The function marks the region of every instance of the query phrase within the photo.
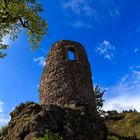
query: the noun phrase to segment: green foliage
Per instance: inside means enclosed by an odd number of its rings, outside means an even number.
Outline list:
[[[111,113],[111,111],[107,114],[110,116],[106,116],[106,121],[107,127],[110,133],[112,133],[116,135],[116,136],[125,137],[132,139],[136,138],[134,139],[140,139],[140,113],[139,113],[134,110],[133,112],[126,111],[122,113],[117,113],[119,112],[113,111]]]
[[[8,45],[3,43],[3,37],[7,35],[10,35],[10,39],[14,41],[14,40],[18,38],[18,36],[22,30],[23,28],[29,36],[29,40],[33,49],[38,48],[42,39],[43,35],[45,35],[47,31],[47,24],[45,20],[41,18],[42,17],[38,14],[43,11],[41,4],[36,2],[36,0],[1,0],[0,3],[0,58],[2,58],[7,55],[1,51],[4,50],[8,48]]]
[[[114,136],[108,136],[107,140],[118,140],[120,139]]]
[[[46,135],[45,133],[44,137],[40,138],[37,138],[37,140],[63,140],[63,139],[59,134],[53,133],[46,131]]]
[[[109,135],[108,134],[107,140],[140,140],[136,137],[135,133],[133,136],[123,136],[113,133]]]
[[[104,113],[103,109],[102,111],[103,103],[105,100],[104,101],[103,96],[105,92],[105,90],[101,91],[101,90],[98,85],[96,85],[94,90],[96,102],[96,107],[99,114],[101,115],[105,114]]]
[[[6,125],[1,128],[0,129],[0,136],[1,136],[7,133],[8,125]]]
[[[86,116],[86,113],[83,111],[81,111],[80,115],[82,116]]]
[[[110,110],[112,111],[107,111],[106,114],[105,119],[108,120],[114,120],[115,121],[120,120],[124,118],[124,115],[121,113],[119,113],[115,110]]]
[[[122,139],[131,140],[136,140],[140,139],[140,113],[138,113],[135,109],[133,110],[124,111],[121,113],[119,113],[115,110],[108,111],[106,112],[102,109],[104,100],[103,101],[103,96],[105,92],[106,91],[101,91],[101,90],[98,85],[97,85],[94,90],[96,102],[96,107],[99,114],[100,116],[101,114],[102,118],[105,122],[107,126],[108,130],[108,140],[118,140]]]
[[[140,115],[134,115],[136,116],[132,116],[129,120],[128,118],[127,124],[128,123],[130,127],[133,127],[137,125],[140,125]]]

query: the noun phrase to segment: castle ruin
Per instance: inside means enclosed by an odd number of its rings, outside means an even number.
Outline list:
[[[63,40],[58,42],[54,44],[49,53],[46,61],[46,65],[44,69],[40,84],[40,103],[43,104],[48,105],[52,104],[60,106],[82,105],[87,105],[91,107],[94,112],[96,111],[95,106],[95,99],[93,89],[92,78],[91,74],[90,65],[88,61],[87,55],[85,51],[85,50],[81,44],[75,42]],[[69,57],[69,52],[73,53],[74,57],[72,61]]]
[[[4,133],[0,134],[0,140],[36,140],[36,138],[43,137],[46,133],[46,129],[52,137],[55,133],[64,140],[107,140],[107,130],[105,125],[102,119],[98,116],[95,103],[95,97],[93,89],[90,67],[86,53],[83,47],[78,43],[70,41],[63,40],[58,42],[54,44],[49,53],[48,56],[41,80],[40,87],[40,104],[35,103],[31,102],[22,103],[18,106],[10,113],[11,119]],[[73,58],[69,57],[69,53],[73,53]]]

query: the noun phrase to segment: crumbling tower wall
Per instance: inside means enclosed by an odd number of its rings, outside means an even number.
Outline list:
[[[63,40],[58,42],[53,45],[49,53],[46,61],[46,65],[44,69],[43,74],[41,78],[40,89],[40,103],[46,105],[53,104],[61,106],[68,106],[74,104],[80,104],[84,105],[86,104],[90,105],[94,110],[95,108],[95,100],[93,90],[92,78],[91,73],[90,66],[88,60],[87,55],[82,45],[78,43],[70,41]],[[69,57],[69,52],[73,53],[74,57],[74,60],[70,60]]]
[[[46,131],[56,134],[60,134],[64,140],[107,140],[107,130],[105,125],[102,119],[98,115],[96,110],[94,93],[93,90],[91,75],[90,67],[86,53],[83,47],[78,43],[70,41],[60,41],[54,45],[48,55],[48,56],[41,80],[40,89],[40,101],[41,105],[31,102],[23,103],[16,107],[15,110],[10,113],[11,119],[7,127],[4,132],[0,134],[0,140],[32,140],[45,135]],[[68,55],[70,51],[74,55],[73,60],[69,55]]]

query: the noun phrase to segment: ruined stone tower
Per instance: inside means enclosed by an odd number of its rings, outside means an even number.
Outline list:
[[[65,41],[60,41],[54,44],[49,53],[48,56],[41,80],[40,87],[40,101],[41,105],[31,102],[23,103],[16,107],[15,110],[10,113],[11,119],[4,133],[0,133],[0,140],[34,140],[37,138],[42,137],[46,134],[46,130],[51,134],[57,134],[57,136],[61,136],[64,140],[107,140],[107,130],[105,125],[103,121],[97,113],[95,104],[95,100],[92,83],[90,67],[86,53],[83,47],[79,43],[63,40]],[[69,56],[70,51],[74,57]]]
[[[43,74],[41,78],[40,89],[40,103],[46,105],[53,104],[61,106],[77,105],[78,104],[87,105],[91,106],[92,109],[95,110],[95,100],[93,90],[92,80],[91,75],[90,66],[88,60],[87,55],[84,49],[81,44],[75,42],[63,40],[58,42],[53,45],[49,53],[46,61],[46,65],[44,69]],[[68,53],[69,55],[69,52],[73,53],[74,57],[73,60],[70,59]]]

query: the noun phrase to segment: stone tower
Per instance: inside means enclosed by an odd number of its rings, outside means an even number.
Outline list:
[[[95,100],[93,90],[93,89],[90,66],[88,60],[87,55],[82,45],[78,43],[70,41],[63,40],[58,42],[53,45],[48,55],[48,57],[46,61],[46,65],[44,69],[40,84],[40,103],[43,104],[48,105],[52,104],[61,106],[80,105],[89,105],[92,109],[96,111],[95,106]],[[69,52],[73,53],[74,57],[72,61],[69,57]]]
[[[55,44],[54,44],[48,56],[41,80],[40,89],[40,99],[41,105],[31,102],[23,103],[16,107],[15,110],[10,113],[11,119],[6,130],[2,133],[0,133],[0,140],[34,140],[39,137],[43,137],[47,130],[52,134],[57,134],[65,140],[107,140],[107,130],[105,125],[102,119],[98,115],[96,110],[94,93],[93,90],[91,75],[90,67],[86,53],[83,47],[78,43],[70,41],[61,41]],[[74,57],[69,57],[70,51]]]

